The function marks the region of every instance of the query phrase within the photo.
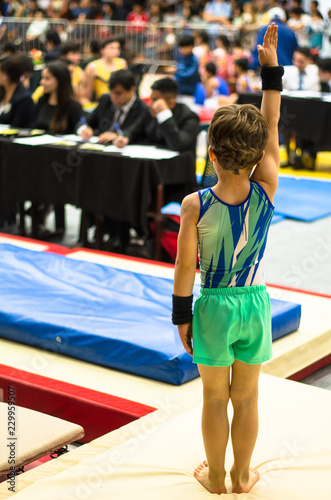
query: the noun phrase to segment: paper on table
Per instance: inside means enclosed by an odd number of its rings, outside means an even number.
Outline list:
[[[120,153],[124,156],[127,156],[133,158],[156,159],[157,160],[173,158],[173,157],[178,156],[178,152],[165,149],[160,149],[154,146],[142,145],[129,145],[121,149],[114,146],[110,146],[106,147],[104,151],[109,152],[116,152]]]
[[[321,92],[317,91],[307,90],[299,90],[289,91],[285,89],[285,90],[282,91],[282,95],[289,96],[287,97],[306,98],[321,98]]]
[[[103,144],[95,144],[87,142],[80,146],[80,149],[87,150],[91,150],[104,151],[105,147]]]
[[[66,135],[62,135],[61,138],[66,139],[64,140],[79,142],[84,142],[97,143],[98,141],[98,137],[94,136],[93,136],[87,141],[83,139],[80,135],[72,134],[64,134]]]
[[[15,138],[13,142],[21,144],[33,146],[50,144],[54,144],[58,142],[59,142],[59,137],[56,137],[48,134],[44,134],[44,135],[25,138],[20,138],[16,139]]]
[[[123,154],[123,150],[124,152],[125,148],[119,148],[114,145],[109,145],[104,147],[104,152],[114,153],[118,153]]]

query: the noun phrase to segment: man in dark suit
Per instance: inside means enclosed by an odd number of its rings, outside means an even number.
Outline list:
[[[140,99],[136,95],[135,77],[131,70],[123,69],[112,73],[109,82],[109,86],[110,92],[101,96],[97,107],[86,119],[86,123],[78,124],[77,128],[77,132],[83,139],[88,140],[95,134],[99,136],[99,143],[105,143],[112,142],[119,147],[122,147],[129,143],[137,143],[141,141],[143,137],[143,124],[149,115],[147,105]]]
[[[318,64],[318,72],[320,83],[321,92],[324,93],[330,93],[331,91],[331,58],[326,58],[324,59],[320,59],[317,64]]]
[[[150,110],[150,115],[145,124],[145,140],[151,144],[181,152],[186,151],[192,151],[195,158],[196,141],[199,130],[199,117],[183,103],[177,103],[176,99],[178,91],[178,83],[170,78],[165,78],[156,81],[151,87]]]

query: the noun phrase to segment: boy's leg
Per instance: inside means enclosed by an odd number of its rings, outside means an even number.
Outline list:
[[[230,395],[234,411],[231,429],[231,434],[234,457],[234,462],[231,473],[233,493],[241,493],[248,492],[259,479],[259,475],[257,471],[249,469],[251,458],[256,441],[258,432],[258,382],[261,366],[261,364],[253,365],[236,360],[232,366],[232,373]]]
[[[229,425],[227,413],[227,408],[229,399],[230,381],[230,367],[214,367],[202,365],[198,365],[203,385],[203,401],[202,424],[202,432],[207,461],[199,465],[193,474],[201,484],[212,493],[226,493],[226,489],[224,484],[225,478],[225,470],[224,466],[225,458],[225,452],[227,444],[229,432]]]

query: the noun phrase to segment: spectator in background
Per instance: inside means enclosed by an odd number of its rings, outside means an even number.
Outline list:
[[[201,23],[202,20],[198,13],[197,9],[193,7],[193,5],[185,3],[184,3],[182,7],[182,14],[181,18],[178,22],[178,26],[181,28],[182,34],[192,34],[192,30],[188,25],[192,23],[196,24],[197,23]]]
[[[72,14],[75,19],[78,19],[81,15],[85,15],[85,19],[91,19],[93,16],[94,11],[90,0],[80,0],[80,2],[70,2],[70,9]]]
[[[323,40],[324,22],[323,17],[318,11],[316,14],[312,14],[308,26],[308,46],[312,49],[320,50],[322,46]]]
[[[29,91],[25,88],[21,82],[24,72],[24,65],[20,56],[10,56],[1,60],[0,65],[0,123],[10,125],[11,127],[30,128],[33,126],[35,118],[35,111],[33,102]]]
[[[251,77],[249,74],[249,63],[247,58],[242,58],[234,60],[234,64],[236,80],[236,94],[245,93],[252,93],[256,91],[261,89]]]
[[[70,74],[66,64],[60,61],[49,63],[42,72],[41,85],[43,86],[44,94],[38,101],[36,109],[36,120],[35,127],[56,134],[70,134],[75,132],[76,125],[80,120],[83,115],[82,107],[73,97]],[[55,221],[57,234],[62,235],[65,229],[65,217],[64,206],[55,206]],[[41,214],[45,214],[45,207],[40,207]],[[41,218],[40,223],[44,222]]]
[[[210,56],[209,36],[207,32],[205,31],[197,31],[194,37],[194,47],[192,51],[194,55],[198,58],[199,64],[203,66],[207,63]]]
[[[328,19],[325,21],[324,28],[322,46],[320,54],[321,57],[326,58],[331,57],[331,8],[328,12]]]
[[[140,0],[135,0],[132,6],[132,11],[128,15],[126,19],[127,24],[126,31],[126,37],[131,47],[136,54],[143,54],[143,45],[146,40],[146,35],[147,27],[149,20],[149,15],[144,9],[143,5]]]
[[[79,66],[81,57],[80,52],[80,47],[78,43],[72,42],[67,42],[62,45],[60,50],[61,58],[65,59],[72,63],[71,76],[71,82],[75,99],[82,105],[88,104],[89,102],[87,96],[86,79],[86,75],[82,68]]]
[[[208,23],[210,23],[210,28],[209,32],[215,34],[219,34],[219,24],[228,25],[230,24],[230,20],[232,13],[232,8],[231,3],[226,0],[212,0],[206,4],[202,14],[203,20]]]
[[[55,30],[49,30],[46,34],[45,36],[46,40],[45,45],[46,53],[44,57],[44,62],[47,63],[57,60],[60,56],[60,46],[61,42],[60,38],[58,34]]]
[[[278,0],[268,0],[268,5],[269,9],[267,11],[266,15],[265,24],[268,24],[272,22],[276,17],[285,23],[287,19],[285,10],[281,7],[280,6]],[[280,37],[278,33],[278,37],[280,40]]]
[[[206,64],[204,68],[201,72],[201,82],[197,84],[197,89],[195,95],[195,103],[210,108],[216,109],[218,106],[218,97],[221,95],[230,95],[230,90],[225,80],[216,75],[216,66],[213,62]]]
[[[123,4],[123,0],[114,0],[114,9],[115,7],[114,13],[113,20],[120,21],[125,21],[127,15],[127,11],[125,8]]]
[[[288,65],[292,65],[292,61],[294,52],[298,45],[296,37],[293,31],[281,20],[277,17],[276,17],[270,21],[273,22],[278,26],[278,36],[277,55],[279,64],[284,66]],[[268,26],[263,26],[258,30],[255,48],[252,52],[252,59],[251,68],[256,69],[260,67],[258,57],[257,45],[262,45],[264,36]]]
[[[330,93],[331,91],[331,58],[327,58],[325,59],[320,59],[318,63],[318,74],[320,82],[320,88],[321,92],[326,93]]]
[[[85,70],[86,76],[86,94],[88,99],[92,99],[94,97],[97,101],[103,94],[108,93],[109,78],[112,72],[121,69],[127,68],[127,62],[123,59],[119,57],[121,48],[119,40],[114,38],[115,39],[109,39],[104,41],[101,47],[101,58],[92,62],[87,65]]]
[[[102,16],[103,20],[108,21],[113,21],[115,16],[115,7],[113,3],[109,2],[103,2],[102,5]]]
[[[23,74],[21,78],[21,82],[25,88],[26,88],[31,91],[30,84],[30,80],[34,72],[34,68],[33,61],[32,57],[28,56],[25,54],[19,54],[18,56],[22,62],[24,70]]]
[[[45,44],[45,35],[48,28],[49,24],[48,20],[44,18],[44,14],[42,10],[37,10],[34,16],[33,20],[29,26],[26,32],[26,40],[30,42],[39,40],[38,41]]]
[[[100,59],[101,56],[100,51],[100,44],[98,40],[92,40],[88,43],[87,47],[84,52],[88,57],[81,62],[80,65],[82,69],[85,69],[88,64],[98,59]]]
[[[2,52],[1,56],[4,57],[11,56],[16,54],[18,49],[16,45],[12,42],[6,42],[2,48]]]
[[[299,46],[303,47],[308,46],[308,28],[310,21],[310,16],[304,13],[303,9],[297,7],[291,9],[289,13],[290,17],[286,24],[295,32]]]
[[[317,0],[313,0],[310,4],[310,13],[311,17],[315,17],[318,16],[318,17],[323,19],[323,17],[322,13],[318,10],[319,3]]]
[[[178,41],[178,49],[177,64],[175,74],[175,78],[178,84],[178,94],[181,98],[181,100],[188,100],[185,98],[189,97],[189,100],[193,102],[193,97],[195,93],[197,84],[200,80],[199,69],[199,62],[197,57],[193,54],[194,38],[190,35],[185,35]]]
[[[231,46],[229,39],[226,35],[218,35],[215,41],[216,47],[211,54],[212,60],[215,64],[217,69],[217,75],[221,77],[222,79],[227,80],[229,79],[229,67],[232,63]]]
[[[269,23],[269,17],[266,11],[266,0],[255,0],[254,4],[255,8],[255,20],[257,28],[259,28]]]
[[[154,1],[150,3],[149,8],[149,18],[151,23],[158,23],[163,22],[163,15],[160,4],[158,2]]]

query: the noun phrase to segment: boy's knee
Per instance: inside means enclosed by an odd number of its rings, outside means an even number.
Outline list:
[[[231,386],[230,391],[230,396],[232,403],[234,406],[238,404],[249,404],[256,403],[256,402],[258,398],[258,388],[256,387],[249,389],[242,387],[236,388],[232,388]]]
[[[227,405],[229,401],[230,397],[230,396],[229,392],[225,392],[213,390],[204,389],[203,393],[204,397],[204,401],[213,402],[211,403],[222,405]]]

